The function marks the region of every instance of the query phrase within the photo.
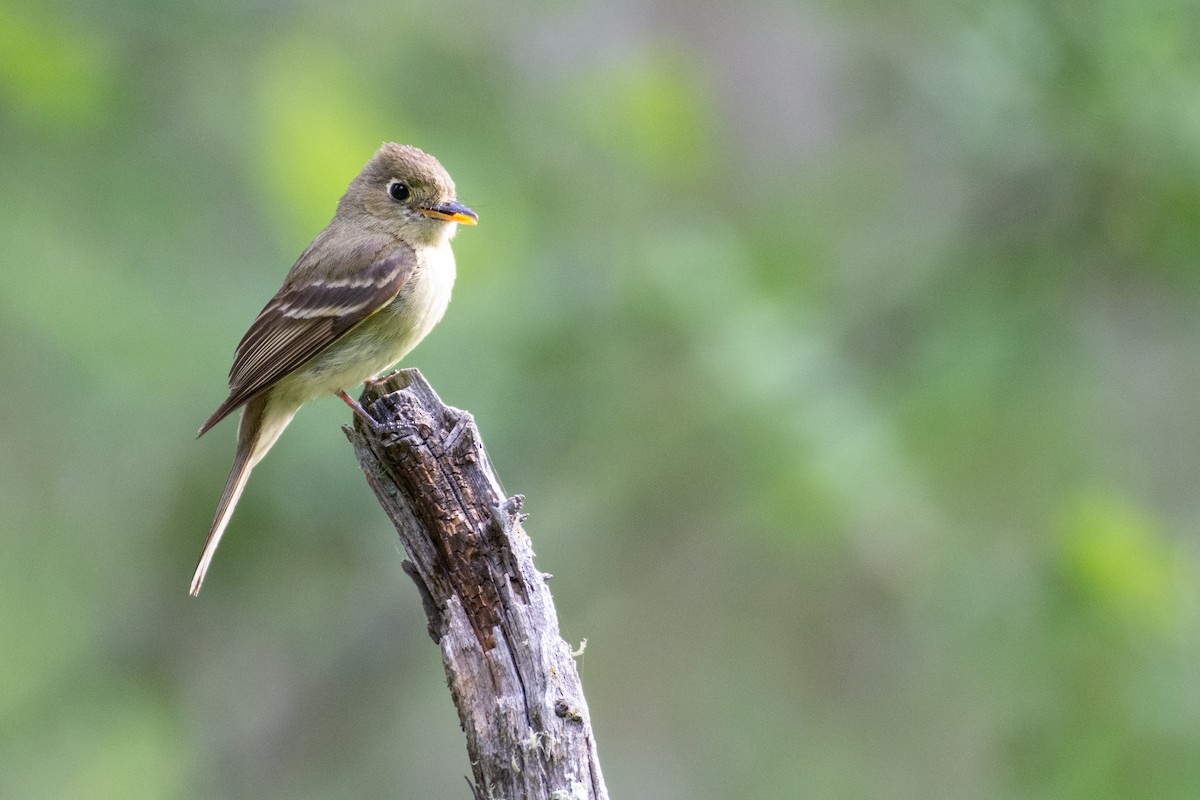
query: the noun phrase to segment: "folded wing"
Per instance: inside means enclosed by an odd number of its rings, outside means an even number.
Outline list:
[[[389,242],[387,248],[361,247],[347,256],[338,270],[310,270],[305,262],[322,258],[319,238],[300,258],[283,287],[265,306],[238,345],[230,375],[230,394],[200,429],[200,436],[230,413],[266,390],[392,301],[412,274],[415,263],[414,251],[406,245]],[[311,272],[325,272],[325,277],[303,278]]]

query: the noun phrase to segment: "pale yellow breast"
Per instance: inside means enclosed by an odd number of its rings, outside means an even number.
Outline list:
[[[419,265],[394,301],[366,320],[295,372],[280,381],[279,388],[301,400],[350,388],[394,365],[417,345],[442,318],[448,305],[456,274],[454,257],[447,240],[441,246],[424,248]]]

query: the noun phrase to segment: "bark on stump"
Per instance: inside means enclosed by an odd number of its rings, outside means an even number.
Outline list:
[[[370,485],[398,533],[408,558],[403,567],[420,591],[432,639],[440,645],[449,686],[464,731],[474,775],[473,793],[481,800],[607,800],[588,711],[571,648],[560,636],[556,611],[544,575],[535,568],[530,540],[522,527],[522,496],[506,497],[483,447],[471,415],[444,405],[417,369],[406,369],[364,389],[360,402],[379,423],[374,429],[356,417],[353,428],[344,427]]]

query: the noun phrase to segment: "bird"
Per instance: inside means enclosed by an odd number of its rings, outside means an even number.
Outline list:
[[[322,396],[337,395],[370,424],[373,418],[344,390],[375,378],[409,353],[445,315],[457,271],[450,243],[459,225],[477,225],[478,215],[457,199],[454,182],[436,158],[413,146],[385,142],[350,184],[328,225],[299,256],[276,293],[257,316],[237,346],[229,376],[229,395],[200,428],[199,437],[238,408],[242,409],[234,459],[188,592],[198,596],[217,548],[253,468],[263,458],[304,403]]]

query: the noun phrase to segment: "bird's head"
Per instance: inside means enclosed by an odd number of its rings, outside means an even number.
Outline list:
[[[339,206],[339,214],[361,215],[372,222],[373,226],[389,230],[410,243],[438,244],[454,235],[458,224],[476,225],[478,217],[472,210],[457,200],[454,183],[447,172],[435,158],[415,147],[393,143],[385,143],[349,187]]]

